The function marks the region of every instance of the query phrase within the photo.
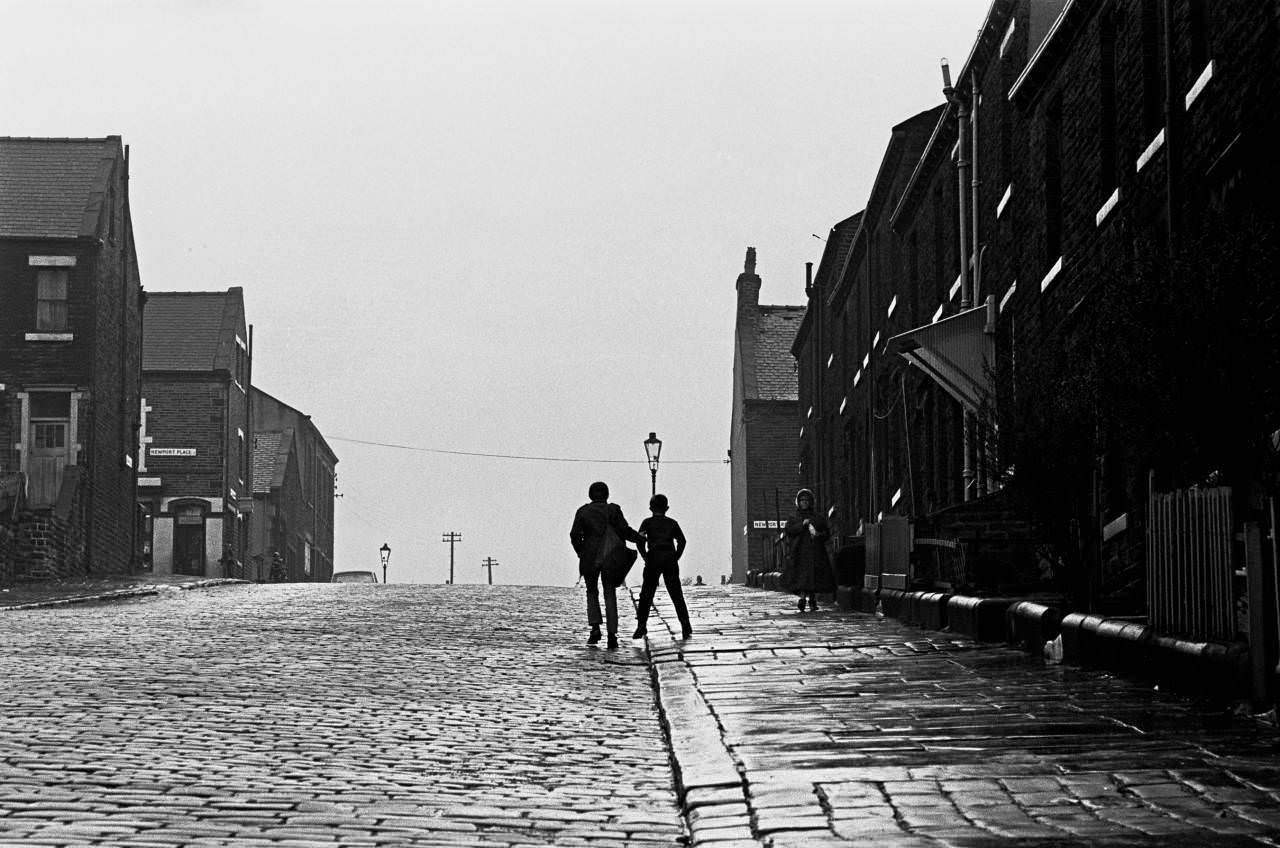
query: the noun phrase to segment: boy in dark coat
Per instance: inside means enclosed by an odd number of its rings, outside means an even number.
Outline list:
[[[645,563],[637,617],[637,628],[632,638],[640,639],[647,635],[647,618],[655,595],[659,576],[663,579],[682,628],[682,638],[689,639],[693,633],[681,586],[678,562],[686,546],[686,539],[678,523],[667,516],[668,500],[665,495],[657,494],[650,501],[652,515],[641,523],[639,531],[643,539],[638,546]]]
[[[611,526],[621,539],[639,544],[643,538],[628,525],[620,507],[608,502],[609,488],[604,482],[594,482],[589,488],[590,502],[582,506],[576,511],[570,533],[571,543],[579,558],[579,572],[586,585],[588,622],[591,628],[588,644],[597,644],[601,637],[600,629],[601,619],[599,592],[601,580],[601,567],[596,561],[607,527]],[[608,648],[616,649],[618,618],[615,586],[604,585],[605,605],[605,616],[608,632]]]

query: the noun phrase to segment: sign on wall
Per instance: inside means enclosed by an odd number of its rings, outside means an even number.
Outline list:
[[[149,447],[148,452],[149,456],[156,457],[192,457],[196,456],[196,448],[165,448]]]
[[[753,529],[780,529],[783,525],[782,523],[776,520],[769,520],[767,521],[757,520],[753,522]]]

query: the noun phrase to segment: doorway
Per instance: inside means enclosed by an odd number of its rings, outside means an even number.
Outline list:
[[[57,502],[65,469],[70,460],[70,393],[45,391],[30,393],[30,451],[28,457],[28,470],[29,478],[28,497],[30,505],[35,508],[49,507]]]
[[[178,574],[204,576],[206,571],[205,520],[205,507],[200,504],[186,504],[174,507],[175,517],[173,552],[173,573]]]

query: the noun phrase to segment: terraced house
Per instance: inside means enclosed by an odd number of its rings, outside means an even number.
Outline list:
[[[249,576],[256,580],[328,581],[333,575],[334,537],[334,505],[337,458],[310,416],[257,388],[253,388],[251,405],[254,439],[253,462],[254,519],[249,547]]]
[[[141,558],[133,493],[139,402],[142,293],[130,213],[128,149],[117,135],[100,138],[0,138],[0,381],[0,581],[127,573]]]
[[[799,369],[800,480],[815,489],[846,543],[865,539],[870,595],[915,587],[988,594],[1042,592],[1079,611],[1146,616],[1158,633],[1265,644],[1274,667],[1275,623],[1257,629],[1274,608],[1275,500],[1280,491],[1280,358],[1275,354],[1280,298],[1273,283],[1280,223],[1273,195],[1279,101],[1273,73],[1280,64],[1280,18],[1268,0],[994,0],[967,59],[938,78],[943,104],[895,126],[870,197],[849,238],[829,238],[794,349]]]
[[[251,382],[250,328],[246,325],[243,289],[235,287],[215,292],[149,292],[144,317],[142,426],[137,498],[144,515],[144,544],[148,564],[155,573],[224,577],[243,577],[252,502],[250,465],[251,423],[249,409]]]
[[[771,570],[775,564],[779,520],[788,515],[797,475],[795,463],[788,448],[794,441],[796,397],[796,368],[787,351],[805,311],[801,306],[760,305],[759,297],[762,281],[756,270],[756,249],[750,246],[737,282],[730,459],[731,463],[732,579],[742,584],[750,571]]]

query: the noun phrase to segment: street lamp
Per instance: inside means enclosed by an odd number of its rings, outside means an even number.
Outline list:
[[[388,544],[384,542],[384,543],[379,550],[381,558],[381,564],[383,572],[383,583],[386,584],[387,580],[387,569],[391,552],[391,550]]]
[[[650,432],[648,439],[644,440],[644,445],[651,474],[652,486],[651,495],[656,495],[656,478],[662,445],[662,441],[656,437],[656,433]]]

